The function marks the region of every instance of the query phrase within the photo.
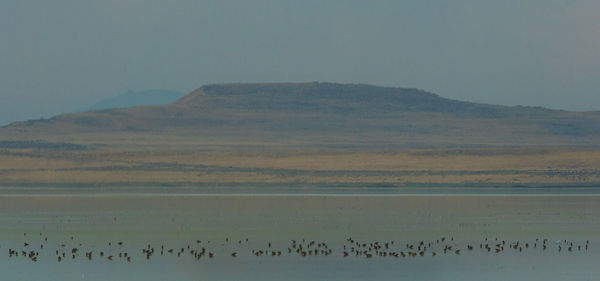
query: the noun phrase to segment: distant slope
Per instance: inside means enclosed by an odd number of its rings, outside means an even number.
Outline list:
[[[147,90],[137,92],[129,91],[118,96],[101,100],[83,111],[101,110],[105,109],[124,108],[139,106],[169,104],[174,102],[184,96],[185,94],[179,92],[166,90]]]
[[[86,143],[133,143],[183,145],[244,145],[389,148],[422,147],[553,145],[568,146],[597,146],[600,142],[600,114],[596,112],[572,112],[520,106],[512,107],[472,103],[447,99],[418,89],[383,87],[357,84],[311,83],[263,83],[259,84],[221,84],[204,86],[171,104],[120,109],[113,109],[62,115],[49,119],[14,123],[0,130],[0,139],[39,139]]]

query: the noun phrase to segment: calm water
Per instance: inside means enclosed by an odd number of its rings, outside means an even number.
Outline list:
[[[597,262],[600,258],[600,197],[596,189],[567,190],[563,189],[515,191],[495,189],[477,193],[470,189],[425,189],[427,194],[419,194],[413,189],[390,192],[376,189],[373,194],[361,189],[358,195],[347,189],[337,192],[306,191],[283,194],[239,195],[239,190],[217,194],[213,191],[148,189],[144,192],[115,190],[33,189],[5,189],[0,194],[0,269],[5,280],[402,280],[599,280],[600,272]],[[422,257],[357,256],[352,252],[347,258],[342,254],[353,246],[348,239],[361,244],[395,242],[386,252],[409,253],[406,244],[433,243]],[[326,243],[331,255],[313,255],[287,254],[293,240],[300,244],[303,238],[305,247],[311,241]],[[498,253],[480,248],[480,244],[493,245],[505,240],[505,250]],[[253,251],[282,252],[280,256],[255,256]],[[22,255],[21,251],[38,252],[37,261]],[[207,253],[198,259],[189,251],[203,249]],[[148,249],[148,243],[155,253],[148,259],[142,249]],[[20,255],[9,257],[9,249],[16,249]],[[541,239],[548,239],[546,251],[542,249]],[[521,250],[507,248],[518,241]],[[454,248],[443,255],[443,248],[449,245]],[[117,256],[126,252],[132,261]],[[93,252],[93,259],[86,258],[85,252]],[[56,251],[66,256],[58,261]],[[77,248],[76,258],[72,257],[72,248]],[[447,240],[436,244],[442,237]],[[161,245],[165,251],[160,255]],[[185,251],[178,257],[182,247]]]

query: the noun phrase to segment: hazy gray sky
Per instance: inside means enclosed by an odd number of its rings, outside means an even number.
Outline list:
[[[464,0],[348,1],[273,0],[207,1],[115,0],[90,1],[72,0],[0,0],[0,125],[17,120],[46,117],[91,104],[100,99],[120,94],[128,90],[169,89],[188,92],[204,84],[220,82],[319,81],[346,82],[421,88],[451,98],[487,103],[537,105],[572,110],[600,110],[600,0]]]

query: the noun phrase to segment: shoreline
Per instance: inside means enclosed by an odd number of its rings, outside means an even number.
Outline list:
[[[329,187],[323,186],[319,187],[311,186],[297,187],[267,186],[247,186],[195,187],[191,186],[183,187],[133,187],[129,186],[113,187],[0,187],[0,197],[25,197],[29,196],[52,197],[91,197],[95,196],[110,197],[184,197],[209,196],[267,197],[327,197],[340,196],[355,197],[363,196],[367,197],[392,196],[527,196],[600,196],[600,185],[583,187],[452,187],[448,186],[444,187],[403,187],[399,188],[381,187]]]

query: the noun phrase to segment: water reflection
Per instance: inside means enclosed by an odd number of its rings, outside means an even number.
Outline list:
[[[80,194],[73,196],[18,195],[0,196],[0,262],[5,277],[15,280],[196,280],[310,280],[397,280],[402,278],[414,280],[504,280],[591,280],[600,273],[595,263],[600,255],[595,249],[600,232],[600,197],[592,195],[536,196],[470,196],[391,196],[189,196],[179,195],[157,196],[101,196]]]

